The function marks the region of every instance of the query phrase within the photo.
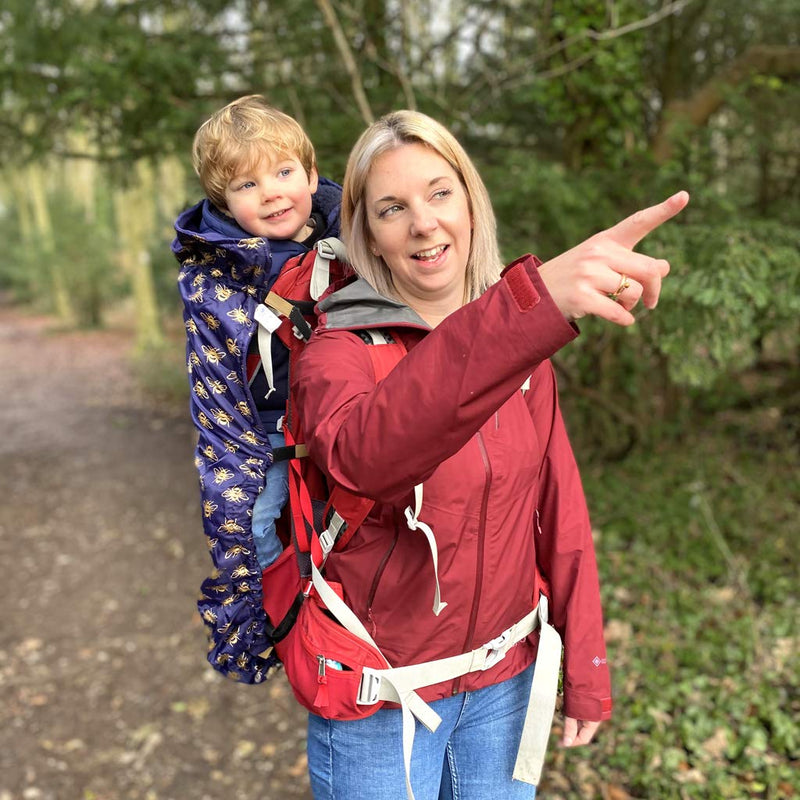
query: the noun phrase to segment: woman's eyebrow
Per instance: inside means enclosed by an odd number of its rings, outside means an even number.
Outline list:
[[[373,202],[380,203],[388,201],[394,201],[398,199],[395,195],[387,195],[377,199]],[[428,188],[439,182],[444,180],[445,181],[449,179],[449,176],[441,176],[431,179],[428,183]]]

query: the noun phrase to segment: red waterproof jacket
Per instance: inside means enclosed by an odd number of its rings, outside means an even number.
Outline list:
[[[329,555],[325,577],[342,583],[346,600],[394,667],[422,662],[470,651],[492,640],[535,607],[543,577],[550,600],[551,620],[564,639],[564,713],[577,719],[598,720],[610,717],[611,703],[595,555],[581,482],[559,410],[555,380],[549,357],[576,335],[544,288],[533,256],[512,263],[500,281],[477,300],[456,311],[432,331],[410,307],[378,295],[364,280],[357,280],[320,302],[320,326],[300,357],[291,384],[312,457],[333,482],[377,501],[372,512],[345,548]],[[536,658],[537,632],[491,668],[418,691],[428,701],[497,683],[522,671]],[[376,386],[368,346],[353,331],[378,328],[402,339],[409,352],[388,376]],[[438,543],[441,599],[449,605],[437,616],[433,615],[434,573],[431,553],[424,536],[407,528],[404,509],[413,503],[413,486],[423,483],[423,506],[418,518],[431,527]],[[529,391],[519,389],[530,375]]]

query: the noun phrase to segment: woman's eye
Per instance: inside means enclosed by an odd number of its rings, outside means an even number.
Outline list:
[[[379,218],[383,218],[387,216],[390,216],[398,212],[402,208],[396,204],[387,207],[381,210],[378,214]]]
[[[437,190],[434,194],[434,198],[440,199],[444,199],[452,194],[452,190],[448,188],[446,189],[441,189]]]

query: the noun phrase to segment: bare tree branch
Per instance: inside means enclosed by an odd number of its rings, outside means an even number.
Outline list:
[[[687,123],[696,127],[706,125],[712,116],[725,102],[726,90],[743,82],[756,72],[785,77],[800,73],[800,46],[756,45],[751,47],[685,100],[674,100],[667,105],[662,116],[660,126],[654,138],[652,149],[655,160],[661,163],[668,159],[672,152],[672,136],[677,126]]]
[[[321,11],[333,35],[337,47],[351,81],[353,94],[364,122],[368,125],[374,121],[374,115],[368,101],[359,69],[343,29],[329,0],[316,0],[317,5]]]

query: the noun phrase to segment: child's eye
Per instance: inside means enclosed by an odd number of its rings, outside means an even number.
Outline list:
[[[252,181],[245,181],[241,183],[236,187],[237,191],[251,188],[255,186],[255,183]]]
[[[293,170],[292,168],[282,168],[278,173],[280,177],[287,177],[292,174]]]

